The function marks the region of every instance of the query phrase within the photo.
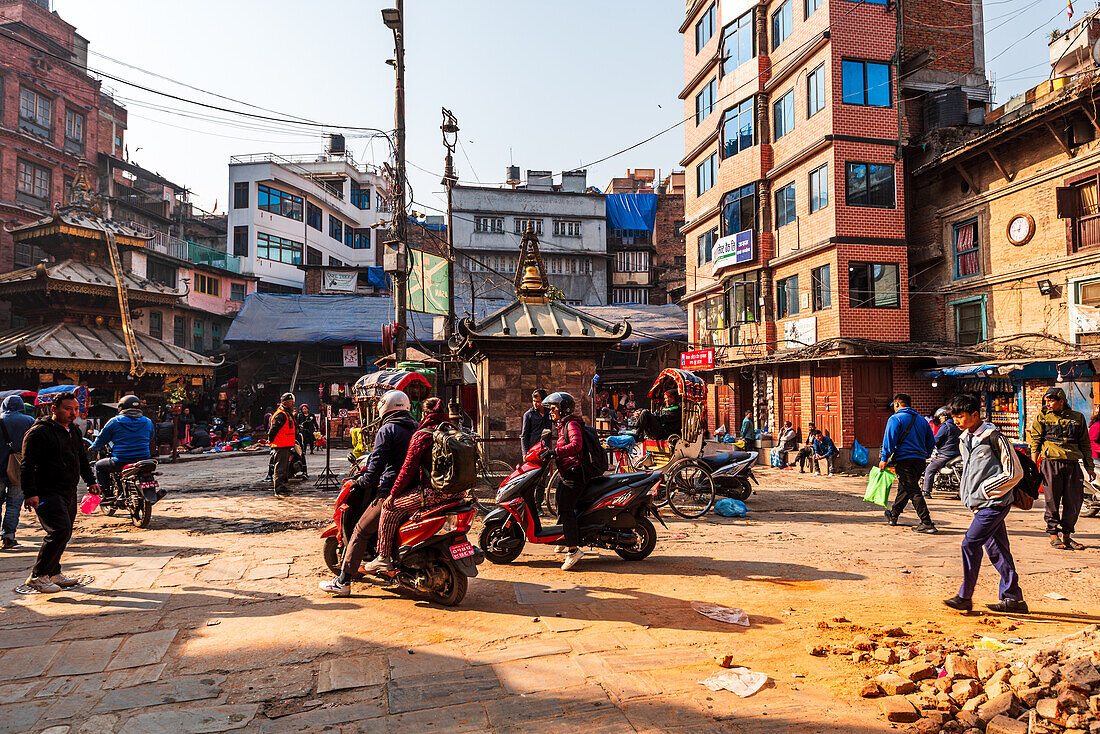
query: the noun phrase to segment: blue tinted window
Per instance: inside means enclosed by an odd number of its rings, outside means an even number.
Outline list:
[[[892,105],[891,98],[890,65],[885,63],[867,61],[846,60],[842,62],[842,82],[843,102],[850,104],[888,107]]]
[[[774,51],[791,33],[793,28],[793,21],[792,4],[791,0],[786,0],[772,16],[772,36],[771,47]]]
[[[728,192],[723,198],[722,213],[723,233],[728,236],[746,230],[756,230],[756,206],[755,183]]]
[[[774,138],[777,140],[792,130],[795,126],[794,111],[794,90],[792,89],[785,94],[773,105],[774,121]]]
[[[754,145],[754,106],[755,98],[750,98],[732,107],[726,111],[722,129],[723,137],[722,154],[723,158],[728,158]]]
[[[781,227],[795,220],[796,216],[796,192],[795,185],[793,182],[775,193],[775,210],[776,228]]]
[[[752,10],[727,26],[723,33],[722,46],[722,74],[728,73],[750,60],[754,55],[754,47],[755,31]]]
[[[700,52],[713,36],[715,32],[716,18],[716,5],[712,4],[704,13],[696,24],[695,28],[696,42],[696,53]]]

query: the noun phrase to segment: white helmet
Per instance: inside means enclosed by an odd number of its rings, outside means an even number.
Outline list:
[[[391,412],[400,410],[411,411],[411,404],[409,398],[403,391],[397,390],[389,390],[379,399],[377,407],[380,418]]]

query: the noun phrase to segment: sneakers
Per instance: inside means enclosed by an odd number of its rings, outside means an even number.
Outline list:
[[[350,596],[351,590],[351,583],[341,584],[338,576],[328,581],[323,581],[319,583],[319,589],[337,597],[346,597]]]
[[[944,600],[943,603],[948,606],[959,611],[963,611],[968,612],[972,610],[972,600],[962,598],[957,595],[949,599]]]
[[[915,532],[926,534],[938,534],[938,529],[932,524],[927,524],[921,523],[911,529]]]
[[[995,612],[1022,614],[1029,614],[1029,609],[1027,603],[1022,600],[1003,599],[999,602],[994,604],[986,604],[987,608]]]
[[[884,515],[886,519],[888,525],[893,526],[897,526],[898,522],[898,519],[892,515],[892,514],[889,510],[885,510]]]
[[[13,538],[3,538],[2,543],[0,545],[0,549],[5,550],[16,550],[21,549],[25,547],[20,544]]]
[[[830,471],[830,472],[827,473],[827,476],[830,477],[834,476],[834,473]]]
[[[568,553],[568,547],[564,545],[557,545],[554,549],[554,553]]]
[[[393,561],[380,555],[379,557],[363,566],[363,572],[370,574],[391,574],[396,571],[396,566]]]
[[[29,577],[25,585],[36,591],[43,593],[54,593],[62,591],[61,587],[56,584],[47,576],[41,576],[37,577]]]
[[[62,573],[60,573],[50,577],[50,581],[62,589],[77,586],[83,581],[79,578],[69,577]]]
[[[563,571],[570,570],[580,561],[584,555],[584,553],[579,547],[576,550],[569,553],[561,567]]]

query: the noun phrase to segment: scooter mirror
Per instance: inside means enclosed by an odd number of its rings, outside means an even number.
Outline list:
[[[549,429],[543,429],[541,436],[542,440],[550,439],[553,435],[553,432]]]

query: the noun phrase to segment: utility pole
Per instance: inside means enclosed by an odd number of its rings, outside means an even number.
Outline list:
[[[392,239],[387,244],[394,252],[393,272],[395,281],[395,302],[396,332],[393,339],[396,362],[405,361],[407,352],[407,222],[405,141],[404,36],[403,0],[395,0],[396,7],[382,9],[383,23],[393,31],[395,43],[395,158],[396,170],[394,178],[395,198],[395,210],[391,227]]]
[[[441,127],[443,142],[447,151],[442,182],[446,186],[447,198],[447,264],[448,311],[444,333],[445,342],[449,347],[450,339],[455,334],[456,320],[455,295],[455,268],[457,264],[453,241],[452,188],[457,182],[457,175],[454,168],[453,155],[456,146],[459,129],[455,115],[448,109],[442,108],[443,121]],[[458,390],[450,385],[451,377],[445,370],[448,402],[457,402]]]

